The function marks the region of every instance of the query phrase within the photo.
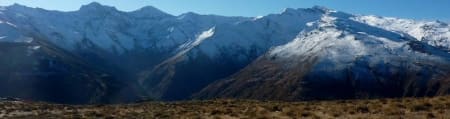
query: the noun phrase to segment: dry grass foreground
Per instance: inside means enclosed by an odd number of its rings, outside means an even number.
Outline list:
[[[202,101],[172,102],[162,103],[164,102],[151,102],[135,104],[109,105],[86,105],[88,106],[63,105],[39,103],[33,103],[13,101],[7,102],[0,102],[0,118],[59,118],[98,118],[102,119],[117,118],[143,118],[147,119],[160,118],[203,118],[210,119],[223,118],[227,119],[238,118],[295,118],[346,118],[365,118],[385,119],[394,118],[404,118],[408,119],[425,118],[450,119],[450,96],[445,97],[424,98],[386,99],[362,100],[313,101],[307,102],[273,102],[240,100],[224,100]]]

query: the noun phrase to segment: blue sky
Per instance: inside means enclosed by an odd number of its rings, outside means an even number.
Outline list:
[[[257,16],[280,12],[285,8],[307,8],[316,5],[324,6],[333,9],[350,13],[367,15],[371,14],[383,16],[390,16],[404,18],[408,18],[420,20],[435,20],[437,19],[449,22],[450,20],[450,0],[0,0],[0,5],[3,6],[17,3],[33,7],[37,7],[54,10],[69,11],[77,10],[81,5],[96,1],[104,5],[114,6],[120,10],[126,11],[130,11],[149,5],[156,7],[168,13],[176,15],[190,11],[203,14],[215,14],[229,16]]]

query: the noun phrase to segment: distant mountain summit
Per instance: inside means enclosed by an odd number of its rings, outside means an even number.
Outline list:
[[[421,96],[443,95],[449,93],[450,53],[450,25],[439,21],[418,21],[386,17],[353,15],[318,6],[312,8],[286,9],[280,13],[257,17],[232,17],[213,15],[202,15],[190,12],[177,16],[171,15],[151,6],[128,12],[119,11],[115,8],[94,2],[83,6],[77,11],[65,12],[44,10],[39,8],[31,8],[17,4],[0,8],[0,62],[4,67],[0,68],[0,97],[18,97],[22,99],[38,100],[65,103],[105,103],[130,102],[147,98],[159,100],[182,100],[194,98],[241,98],[283,100],[327,99],[386,97]]]

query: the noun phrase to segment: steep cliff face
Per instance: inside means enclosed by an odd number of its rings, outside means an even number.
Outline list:
[[[123,89],[126,85],[122,84],[114,77],[90,63],[70,53],[58,48],[47,42],[36,39],[34,39],[27,42],[1,42],[0,45],[0,73],[0,97],[18,97],[26,100],[47,101],[57,103],[84,104],[95,103],[111,103],[121,101],[126,101],[116,97],[116,92]],[[137,95],[131,93],[130,96]]]

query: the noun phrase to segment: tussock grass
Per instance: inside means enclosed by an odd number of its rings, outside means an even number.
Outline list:
[[[450,96],[445,97],[423,98],[387,99],[357,100],[316,101],[306,102],[277,102],[265,101],[243,100],[219,100],[174,102],[169,103],[159,102],[147,102],[135,104],[107,105],[87,105],[83,106],[69,105],[63,105],[25,102],[0,102],[0,118],[103,118],[107,119],[122,118],[193,118],[220,119],[229,119],[238,118],[251,119],[255,118],[266,119],[278,118],[282,119],[297,118],[308,118],[312,119],[331,118],[360,119],[358,118],[378,118],[382,119],[387,118],[450,118]]]

